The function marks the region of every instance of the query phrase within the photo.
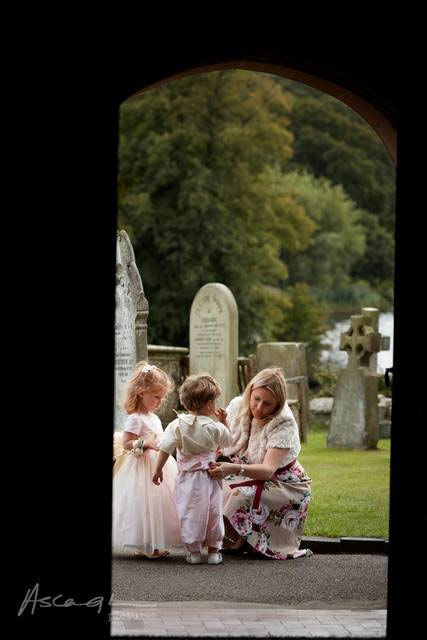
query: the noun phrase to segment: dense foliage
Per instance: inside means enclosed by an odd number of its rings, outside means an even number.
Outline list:
[[[185,77],[134,97],[122,105],[119,157],[119,226],[130,235],[150,305],[149,343],[188,346],[188,320],[192,300],[200,287],[208,282],[222,282],[232,290],[239,308],[240,352],[248,354],[259,340],[304,341],[318,351],[327,316],[325,303],[336,305],[347,296],[358,305],[382,287],[386,295],[378,294],[381,302],[390,296],[393,266],[392,185],[391,174],[381,151],[381,144],[358,118],[356,125],[343,106],[329,108],[328,103],[295,89],[301,86],[266,74],[229,70]]]

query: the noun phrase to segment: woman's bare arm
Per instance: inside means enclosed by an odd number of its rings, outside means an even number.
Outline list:
[[[278,468],[280,468],[282,461],[290,449],[275,448],[267,450],[262,464],[241,464],[222,462],[214,462],[209,470],[209,474],[213,477],[222,478],[232,474],[239,474],[242,465],[243,467],[243,475],[250,478],[264,480],[271,479]]]

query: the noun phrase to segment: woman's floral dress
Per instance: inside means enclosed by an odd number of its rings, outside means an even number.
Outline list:
[[[312,555],[310,549],[299,549],[311,496],[311,481],[301,464],[296,460],[301,448],[297,425],[290,408],[286,404],[284,411],[264,426],[258,426],[254,420],[250,426],[249,435],[246,450],[230,457],[233,461],[248,464],[261,464],[268,448],[289,449],[289,453],[284,456],[281,466],[271,480],[263,481],[255,481],[246,477],[232,475],[225,478],[226,490],[224,496],[224,515],[229,521],[237,533],[245,539],[253,549],[268,557],[280,560]],[[241,401],[240,397],[232,400],[227,409],[231,432],[235,431],[238,440],[239,422],[237,416]]]

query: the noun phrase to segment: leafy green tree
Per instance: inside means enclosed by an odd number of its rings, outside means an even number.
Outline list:
[[[365,237],[364,230],[360,223],[361,212],[349,198],[340,185],[333,186],[326,178],[318,179],[306,172],[293,171],[282,176],[282,185],[304,209],[317,226],[311,238],[309,246],[301,253],[293,252],[288,246],[282,253],[283,260],[288,264],[289,274],[289,283],[305,282],[310,286],[312,293],[320,303],[334,301],[336,292],[348,287],[351,281],[350,274],[353,264],[363,255],[365,247]]]
[[[377,216],[365,211],[361,211],[360,222],[363,226],[366,240],[366,249],[362,256],[356,260],[351,269],[351,277],[357,279],[363,279],[368,272],[370,275],[370,281],[378,285],[387,280],[394,271],[394,238],[379,222]]]
[[[392,247],[394,175],[381,143],[365,123],[341,103],[310,88],[265,74],[232,70],[191,76],[150,90],[122,104],[119,158],[119,226],[129,232],[150,304],[149,342],[160,344],[188,345],[188,315],[196,291],[206,282],[221,281],[233,291],[239,307],[241,352],[252,351],[258,340],[299,339],[316,346],[323,324],[321,302],[373,304],[372,300],[392,299]]]
[[[274,339],[288,302],[283,286],[288,274],[282,255],[285,245],[297,251],[307,247],[315,226],[303,207],[285,191],[279,179],[292,154],[292,135],[289,131],[289,102],[283,90],[270,78],[244,71],[225,71],[191,76],[146,92],[122,105],[119,157],[119,226],[129,232],[150,304],[149,341],[153,343],[188,345],[188,319],[192,300],[200,287],[207,282],[218,281],[228,286],[235,296],[239,307],[241,350],[252,349],[258,339]]]
[[[322,337],[328,328],[327,316],[328,316],[326,307],[322,304],[318,302],[311,292],[308,284],[300,282],[298,282],[287,289],[288,301],[288,305],[283,314],[282,328],[277,337],[278,341],[295,342],[303,342],[307,344],[307,354],[309,365],[317,362],[320,352],[325,346],[322,342]]]
[[[393,301],[394,244],[395,206],[395,168],[382,142],[370,126],[354,111],[338,100],[306,85],[273,76],[278,84],[290,95],[292,107],[290,128],[294,136],[294,154],[289,167],[307,171],[317,177],[325,177],[333,184],[341,186],[358,208],[365,212],[359,219],[365,230],[366,239],[365,254],[358,260],[351,273],[351,278],[355,280],[351,297],[355,297],[357,305],[361,298],[372,297],[380,300],[380,306],[389,307]],[[350,289],[340,287],[341,293],[336,292],[336,297],[350,296]]]
[[[290,127],[295,139],[292,164],[295,168],[307,170],[317,177],[326,177],[334,184],[340,184],[358,207],[376,215],[381,225],[391,233],[394,233],[395,207],[395,169],[386,149],[374,130],[353,110],[331,96],[310,87],[282,78],[275,78],[277,83],[291,96],[292,112]]]

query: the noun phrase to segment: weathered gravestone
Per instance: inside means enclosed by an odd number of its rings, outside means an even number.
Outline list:
[[[377,408],[378,410],[379,432],[379,439],[390,438],[391,434],[391,399],[379,395]],[[380,309],[369,307],[365,307],[361,309],[362,315],[370,315],[372,318],[372,326],[375,331],[379,331],[379,325]],[[390,349],[390,336],[381,336],[381,344],[380,351],[385,351]],[[370,363],[370,368],[373,372],[377,372],[378,368],[378,357],[377,353],[371,354]]]
[[[257,344],[256,361],[257,372],[268,367],[280,367],[282,370],[287,381],[288,403],[295,416],[299,429],[300,437],[303,442],[307,442],[307,437],[310,411],[309,406],[309,396],[307,366],[305,347],[303,343],[291,342],[271,342]]]
[[[365,307],[361,309],[361,315],[368,315],[372,317],[372,327],[376,333],[379,331],[379,322],[380,310],[376,308],[370,307]],[[381,342],[380,351],[386,351],[390,349],[390,336],[381,336]],[[371,355],[370,360],[369,367],[373,372],[377,372],[377,368],[378,356],[376,352]]]
[[[183,366],[182,361],[187,357],[189,352],[188,348],[156,345],[148,345],[148,359],[150,363],[157,366],[167,373],[174,383],[174,388],[164,401],[156,412],[160,419],[164,428],[173,420],[177,417],[175,411],[179,408],[179,399],[178,390],[183,381]]]
[[[237,369],[238,347],[238,311],[236,301],[231,291],[224,285],[220,283],[208,283],[202,287],[195,296],[191,307],[190,316],[190,375],[208,372],[218,381],[222,389],[222,393],[217,404],[225,407],[238,393]]]
[[[117,235],[116,272],[115,309],[115,401],[114,424],[115,430],[122,430],[126,415],[122,408],[123,398],[128,381],[133,372],[136,362],[147,359],[147,328],[148,302],[145,297],[141,278],[135,262],[134,252],[130,241],[125,231],[121,230]]]
[[[371,315],[356,315],[351,317],[351,326],[347,331],[341,334],[340,343],[340,349],[346,351],[349,358],[347,368],[340,371],[337,381],[327,443],[331,447],[347,447],[357,449],[369,449],[376,448],[379,437],[378,411],[377,407],[378,379],[376,372],[371,369],[370,364],[372,356],[381,350],[381,334],[373,328],[373,319]]]

